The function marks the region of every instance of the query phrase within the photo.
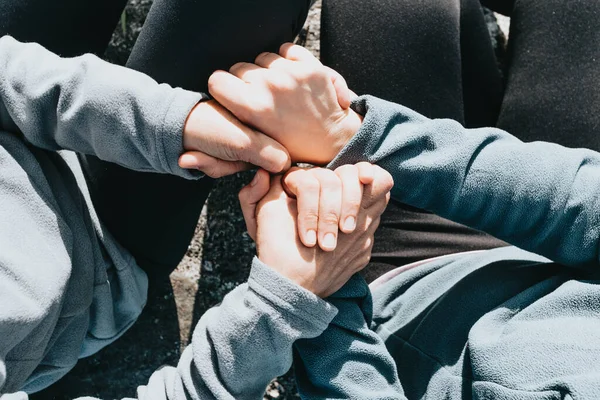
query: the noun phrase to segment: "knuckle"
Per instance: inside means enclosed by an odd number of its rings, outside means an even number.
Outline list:
[[[314,171],[316,177],[321,183],[324,186],[331,189],[337,189],[342,187],[342,183],[340,179],[335,172],[325,169],[320,169]]]
[[[204,162],[198,166],[198,169],[206,175],[212,178],[219,178],[219,170],[216,166],[216,163],[212,161],[208,162]]]
[[[281,56],[285,56],[286,54],[295,44],[289,42],[285,42],[287,43],[282,44],[279,49],[279,53]]]
[[[393,188],[394,182],[392,175],[386,170],[376,165],[371,165],[374,170],[378,185],[379,185],[382,191],[389,191]]]
[[[267,52],[261,52],[255,59],[255,61],[259,62],[259,61],[268,57],[271,53]]]
[[[384,213],[388,205],[389,201],[388,196],[383,197],[385,198],[380,199],[380,200],[376,205],[375,212],[376,212],[378,216]]]
[[[294,72],[294,76],[297,81],[302,84],[306,84],[311,82],[311,81],[315,80],[316,76],[316,73],[315,68],[308,67],[303,65],[302,67],[298,67]]]
[[[253,98],[253,103],[251,109],[251,113],[260,114],[265,114],[272,113],[274,110],[274,106],[272,101],[263,97],[258,97],[254,99]]]
[[[351,198],[344,201],[345,208],[350,212],[357,212],[360,208],[362,203],[360,199],[355,198]]]
[[[339,176],[359,175],[358,174],[358,170],[356,166],[347,164],[348,165],[343,165],[339,167],[335,170],[335,173]]]
[[[298,184],[298,189],[304,192],[306,192],[312,195],[318,194],[320,190],[321,185],[319,181],[314,177],[309,174],[303,174],[300,178]]]
[[[222,177],[219,170],[216,168],[212,167],[208,167],[203,170],[203,171],[205,174],[211,178],[218,178]]]
[[[276,73],[269,77],[268,84],[269,88],[273,91],[280,92],[284,94],[288,93],[293,92],[297,89],[297,82],[288,75],[281,73]]]
[[[321,67],[318,67],[314,65],[310,65],[305,68],[305,73],[307,78],[312,79],[320,79],[325,78],[329,79],[329,76],[325,68]]]
[[[247,155],[252,155],[249,149],[246,139],[241,139],[239,140],[227,145],[222,151],[223,156],[222,159],[229,161],[250,161],[245,159]]]
[[[394,181],[393,178],[390,173],[384,170],[384,174],[383,183],[385,190],[388,192],[392,189],[394,185]]]
[[[352,165],[343,165],[334,171],[337,176],[346,184],[350,184],[352,179],[354,182],[355,180],[357,187],[360,182],[358,179],[358,169]]]
[[[313,227],[317,225],[318,221],[319,220],[317,211],[313,209],[308,209],[310,210],[305,210],[302,214],[301,218],[303,222],[306,226]]]
[[[256,143],[250,136],[246,135],[241,135],[237,138],[231,144],[231,148],[235,155],[240,155],[252,150],[252,146]]]
[[[374,220],[368,215],[367,215],[361,228],[361,232],[366,233],[371,229],[371,226]]]
[[[369,253],[363,256],[361,261],[362,267],[360,268],[361,270],[369,264],[371,260],[371,254]]]
[[[369,256],[361,255],[355,260],[354,261],[353,265],[353,269],[352,269],[354,273],[362,271],[369,263],[370,262],[370,258]]]
[[[319,216],[319,222],[326,225],[337,225],[339,221],[339,217],[336,212],[329,211]]]
[[[234,160],[238,160],[242,159],[244,155],[245,149],[240,143],[236,142],[229,145],[222,150],[223,158],[223,159],[232,161]]]
[[[243,62],[239,62],[234,64],[230,67],[229,72],[233,74],[236,71],[243,67],[245,63]]]
[[[215,73],[212,73],[209,78],[208,81],[208,88],[209,92],[214,92],[214,90],[218,88],[218,86],[219,74]]]

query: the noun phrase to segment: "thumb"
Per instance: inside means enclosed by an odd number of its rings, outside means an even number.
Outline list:
[[[360,182],[364,185],[371,185],[375,179],[376,174],[374,165],[367,162],[359,162],[356,166],[359,172],[359,178]]]
[[[363,194],[362,206],[365,208],[369,208],[383,198],[389,199],[389,194],[394,185],[393,177],[387,171],[376,165],[372,165],[369,172],[370,176],[370,183],[365,183],[363,176],[359,177],[365,186]],[[362,175],[360,171],[358,175]],[[359,167],[359,172],[361,168]]]
[[[238,159],[260,167],[272,173],[279,173],[290,168],[291,164],[291,158],[286,148],[274,139],[258,131],[253,131],[248,134],[250,140],[248,145],[237,149],[238,153]]]
[[[251,164],[240,161],[228,161],[219,159],[198,151],[188,151],[181,155],[178,161],[179,166],[184,169],[195,169],[199,170],[212,178],[219,178],[254,168]]]
[[[256,219],[256,209],[257,205],[269,191],[270,187],[270,181],[268,172],[260,168],[256,173],[252,181],[240,191],[238,197],[249,236],[254,240],[256,239],[257,222]]]

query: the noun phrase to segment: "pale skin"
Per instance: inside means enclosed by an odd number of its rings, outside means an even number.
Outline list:
[[[374,178],[372,164],[360,163],[356,165],[345,165],[338,168],[334,171],[322,168],[314,169],[308,171],[297,168],[292,168],[283,181],[284,187],[288,193],[297,198],[298,218],[298,233],[303,244],[308,247],[314,246],[317,242],[324,251],[331,251],[336,248],[339,233],[352,233],[356,228],[363,195],[363,185],[371,184]]]
[[[302,47],[288,43],[281,46],[280,55],[272,53],[262,53],[255,59],[255,64],[239,63],[232,66],[229,72],[217,71],[209,78],[209,90],[212,96],[244,123],[257,129],[276,140],[288,149],[292,161],[323,165],[329,163],[339,152],[356,132],[362,123],[362,118],[349,107],[351,95],[342,77],[332,80],[332,70],[323,66],[310,52]]]
[[[303,47],[285,43],[281,48],[281,56],[271,53],[262,53],[256,59],[256,64],[236,63],[229,72],[217,71],[209,79],[209,90],[216,100],[199,104],[190,114],[184,132],[184,148],[189,150],[180,157],[180,167],[199,169],[211,176],[218,177],[240,171],[256,165],[274,173],[287,170],[291,162],[307,162],[319,165],[329,163],[345,145],[360,127],[361,117],[348,107],[353,94],[348,88],[344,79],[334,71],[324,66]],[[341,185],[334,180],[332,171],[322,170],[317,176],[298,174],[297,180],[306,180],[304,194],[295,190],[296,181],[291,181],[288,188],[291,194],[299,195],[299,236],[304,245],[311,247],[317,244],[325,251],[336,249],[339,232],[350,233],[355,229],[361,193],[357,185]],[[335,171],[336,175],[357,174],[365,169],[342,167]]]
[[[370,260],[375,231],[379,225],[380,217],[388,203],[393,182],[390,174],[378,167],[363,163],[362,169],[369,170],[370,183],[364,184],[358,181],[358,174],[339,177],[335,174],[341,185],[356,184],[361,186],[362,193],[356,226],[352,233],[341,233],[335,251],[324,251],[318,247],[308,248],[300,241],[297,231],[299,201],[285,191],[283,186],[303,175],[311,175],[317,177],[325,170],[320,168],[292,171],[284,177],[276,175],[271,177],[265,170],[259,170],[252,182],[240,191],[239,198],[249,234],[255,240],[259,259],[285,277],[320,297],[325,298],[339,290],[353,275],[363,269]],[[296,189],[302,193],[308,180],[302,179],[297,181]]]
[[[217,102],[197,106],[188,120],[186,131],[195,132],[188,141],[184,138],[184,147],[191,150],[182,155],[179,161],[181,167],[210,171],[212,176],[239,171],[268,158],[273,160],[285,150],[287,156],[270,165],[269,172],[279,172],[275,166],[286,169],[291,162],[329,163],[354,135],[362,123],[361,117],[349,108],[352,94],[341,76],[325,67],[303,48],[286,43],[281,49],[281,55],[263,53],[257,57],[256,64],[240,63],[233,66],[229,72],[218,71],[210,77],[209,90]],[[389,200],[393,181],[389,173],[368,163],[341,166],[334,171],[322,168],[304,169],[293,167],[284,176],[272,175],[260,168],[251,183],[240,191],[239,198],[249,234],[256,241],[258,258],[284,276],[317,295],[324,298],[339,290],[351,276],[365,267],[370,260],[375,232]],[[212,115],[225,118],[228,123],[209,122],[201,118]],[[227,131],[227,123],[236,127]],[[220,138],[225,129],[225,142]]]
[[[290,162],[300,162],[323,165],[331,161],[357,130],[361,123],[361,117],[349,108],[351,97],[355,95],[349,90],[343,77],[333,70],[324,66],[302,47],[284,43],[282,50],[292,60],[301,60],[301,63],[294,63],[272,53],[262,53],[256,59],[256,64],[238,63],[231,67],[229,74],[224,71],[216,71],[209,79],[209,90],[216,99],[200,103],[192,110],[184,127],[183,138],[185,152],[178,162],[182,168],[200,170],[212,177],[217,178],[259,166],[275,174],[289,168]],[[243,98],[251,107],[233,107],[231,113],[229,97],[237,90],[241,91],[237,99]],[[267,80],[261,79],[261,71],[268,66],[271,70]],[[293,113],[300,114],[305,118],[300,120],[291,120],[286,117]],[[276,103],[279,118],[272,118]],[[279,95],[282,89],[287,90],[291,96]],[[273,75],[278,68],[283,72],[278,76]],[[270,94],[278,94],[278,98],[269,99]],[[242,84],[247,81],[255,83],[251,86]],[[301,107],[307,107],[307,112],[301,112]],[[302,79],[306,79],[306,85],[301,85]],[[244,81],[237,79],[232,77],[244,77]],[[264,113],[257,112],[262,108]]]
[[[179,158],[179,163],[182,168],[200,170],[210,177],[218,178],[253,168],[257,166],[273,173],[277,173],[287,170],[292,163],[287,149],[277,141],[249,127],[238,120],[235,116],[214,100],[197,103],[189,115],[184,127],[183,138],[183,145],[186,152]]]

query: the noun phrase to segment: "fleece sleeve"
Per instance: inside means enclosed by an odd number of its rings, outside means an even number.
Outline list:
[[[285,373],[292,365],[292,346],[296,340],[318,337],[327,327],[337,313],[336,307],[278,274],[255,257],[248,282],[236,288],[225,297],[222,303],[206,312],[196,326],[191,343],[183,352],[177,367],[162,367],[151,376],[147,385],[138,387],[137,395],[140,400],[151,400],[262,399],[266,388],[272,379]],[[25,400],[29,397],[22,392],[0,396],[2,400]]]
[[[600,153],[585,149],[573,149],[546,142],[525,143],[506,132],[495,128],[466,129],[453,120],[431,120],[407,108],[369,96],[357,98],[352,107],[359,113],[365,116],[363,124],[357,133],[331,164],[332,167],[347,163],[367,161],[380,165],[392,174],[395,181],[392,196],[400,202],[436,213],[441,216],[485,232],[512,244],[566,265],[581,267],[596,267],[599,259],[600,233]]]
[[[134,170],[174,174],[190,179],[200,177],[200,172],[180,169],[176,163],[183,150],[182,137],[183,127],[191,109],[203,98],[202,94],[171,87],[165,84],[159,84],[144,74],[108,63],[92,55],[86,55],[74,58],[61,58],[35,43],[21,43],[8,36],[0,37],[0,130],[21,134],[32,145],[49,150],[65,149],[96,156],[103,160],[113,162]]]
[[[357,274],[347,284],[327,300],[338,309],[338,313],[325,332],[315,339],[299,339],[294,346],[295,354],[294,363],[298,389],[303,399],[381,399],[399,400],[406,399],[399,380],[395,362],[388,351],[382,339],[370,328],[372,317],[372,301],[369,288],[363,278]]]
[[[139,399],[262,399],[266,387],[272,379],[285,373],[292,365],[292,345],[296,340],[317,337],[325,330],[338,311],[335,307],[278,274],[255,258],[248,283],[240,286],[227,295],[221,304],[205,313],[195,329],[191,345],[184,352],[177,368],[166,367],[156,372],[151,378],[147,386],[138,388]]]

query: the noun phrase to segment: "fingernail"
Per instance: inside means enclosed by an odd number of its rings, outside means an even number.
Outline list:
[[[355,217],[351,216],[350,216],[346,218],[344,224],[344,229],[348,231],[349,231],[353,230],[356,226],[356,221]]]
[[[331,249],[335,248],[336,244],[336,238],[334,234],[333,233],[329,233],[325,235],[323,239],[323,245],[327,248]]]
[[[251,187],[253,187],[259,182],[260,178],[260,174],[261,173],[257,172],[252,180],[250,184]]]
[[[307,245],[315,245],[317,240],[316,233],[317,232],[313,230],[309,230],[306,234],[306,239]]]

